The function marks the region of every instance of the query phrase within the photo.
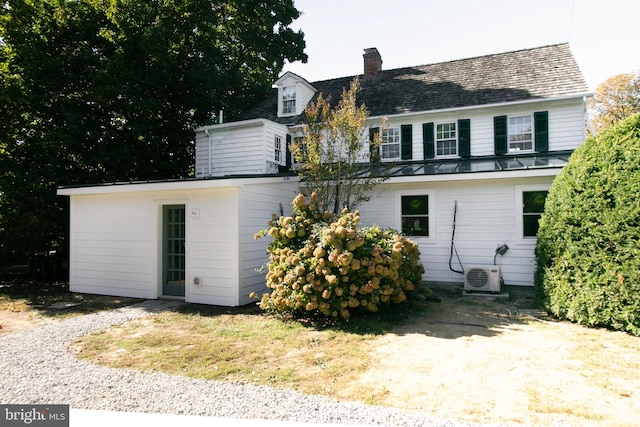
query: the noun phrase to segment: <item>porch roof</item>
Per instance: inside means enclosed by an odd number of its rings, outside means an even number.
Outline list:
[[[545,169],[558,169],[564,167],[568,161],[572,151],[560,151],[562,152],[535,153],[516,155],[494,156],[448,159],[444,160],[438,159],[423,161],[418,161],[391,163],[383,163],[371,168],[363,168],[359,175],[373,173],[379,176],[387,176],[391,178],[407,176],[436,175],[514,171],[521,171]]]

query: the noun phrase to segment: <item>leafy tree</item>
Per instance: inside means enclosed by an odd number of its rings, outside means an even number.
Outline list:
[[[597,133],[621,120],[640,112],[640,71],[636,71],[632,73],[620,74],[612,77],[606,80],[598,86],[593,98],[588,101],[588,105],[591,111],[591,120],[596,132]]]
[[[268,91],[286,61],[305,60],[303,33],[291,30],[290,25],[300,14],[291,0],[269,0],[260,2],[196,0],[6,0],[0,8],[0,163],[3,173],[0,179],[0,252],[23,253],[47,248],[62,241],[67,217],[66,201],[55,197],[56,185],[173,178],[191,175],[193,165],[193,130],[220,109],[232,118]]]
[[[376,175],[366,166],[367,159],[363,159],[365,142],[369,138],[367,123],[369,115],[365,105],[358,106],[356,98],[360,87],[359,80],[355,79],[351,84],[349,90],[343,90],[342,97],[335,108],[331,109],[330,100],[320,94],[316,101],[309,104],[305,110],[304,138],[301,143],[293,144],[292,152],[297,162],[301,163],[298,174],[312,192],[316,193],[318,201],[325,208],[337,213],[345,207],[352,210],[368,199],[366,192],[385,179],[383,174]],[[370,142],[370,150],[376,151],[380,144],[379,133],[375,133]]]
[[[604,326],[640,335],[640,114],[635,114],[589,139],[574,152],[566,166],[554,181],[545,202],[545,211],[541,218],[536,249],[537,267],[535,279],[536,285],[549,311],[559,317],[593,326]]]

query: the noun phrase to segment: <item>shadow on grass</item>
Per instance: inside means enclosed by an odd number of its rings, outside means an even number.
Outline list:
[[[414,320],[427,309],[428,303],[420,301],[414,301],[387,306],[382,310],[376,313],[361,311],[356,311],[348,321],[338,321],[320,316],[296,316],[282,316],[266,312],[259,308],[257,303],[253,303],[238,307],[227,307],[204,305],[188,303],[178,307],[176,311],[183,314],[207,317],[213,317],[223,315],[245,315],[267,317],[286,322],[296,322],[311,329],[320,330],[338,330],[344,332],[362,335],[382,335],[397,327]]]
[[[185,304],[176,310],[181,313],[210,317],[214,316],[239,314],[272,318],[286,322],[295,322],[314,330],[333,330],[360,335],[384,335],[390,333],[398,335],[419,334],[446,339],[474,336],[492,337],[501,334],[512,326],[527,322],[519,316],[519,311],[536,307],[536,302],[531,289],[509,289],[509,298],[500,298],[478,295],[465,295],[461,286],[455,285],[448,285],[431,288],[433,292],[431,297],[424,299],[415,299],[399,304],[387,305],[378,312],[354,311],[348,321],[338,321],[320,316],[280,316],[262,311],[255,303],[240,307],[225,307],[191,304]]]
[[[140,299],[85,294],[69,292],[68,282],[63,281],[40,281],[28,279],[22,268],[13,267],[9,269],[5,268],[0,272],[0,309],[5,309],[13,311],[28,311],[32,310],[43,316],[50,317],[63,317],[67,316],[92,313],[98,311],[117,308],[144,301]],[[63,308],[52,308],[52,305],[66,303]]]

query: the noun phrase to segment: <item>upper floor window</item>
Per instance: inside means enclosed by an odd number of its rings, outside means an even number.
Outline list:
[[[523,116],[510,116],[508,120],[508,152],[529,151],[533,150],[533,132],[532,119],[531,115],[525,115]]]
[[[296,110],[296,86],[287,86],[282,88],[282,114],[295,114]]]
[[[453,156],[457,156],[457,133],[455,121],[450,123],[442,123],[436,125],[436,157]]]
[[[401,157],[401,148],[400,144],[401,140],[400,128],[396,127],[397,128],[390,128],[382,130],[381,139],[381,144],[380,148],[381,152],[381,160],[399,160]]]
[[[275,162],[279,163],[281,161],[282,157],[282,138],[279,136],[275,136],[274,143],[274,158]]]

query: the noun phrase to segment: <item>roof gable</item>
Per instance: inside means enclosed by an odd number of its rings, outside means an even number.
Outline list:
[[[432,64],[379,71],[375,77],[363,79],[362,75],[345,77],[315,82],[311,84],[320,93],[336,102],[340,99],[343,89],[347,89],[354,78],[360,77],[361,87],[357,102],[366,104],[371,116],[379,116],[401,114],[532,100],[559,98],[588,93],[588,87],[567,43]],[[262,117],[277,120],[277,94],[274,89],[267,98],[250,109],[243,115],[242,119]],[[299,118],[288,117],[285,122],[299,122]]]

